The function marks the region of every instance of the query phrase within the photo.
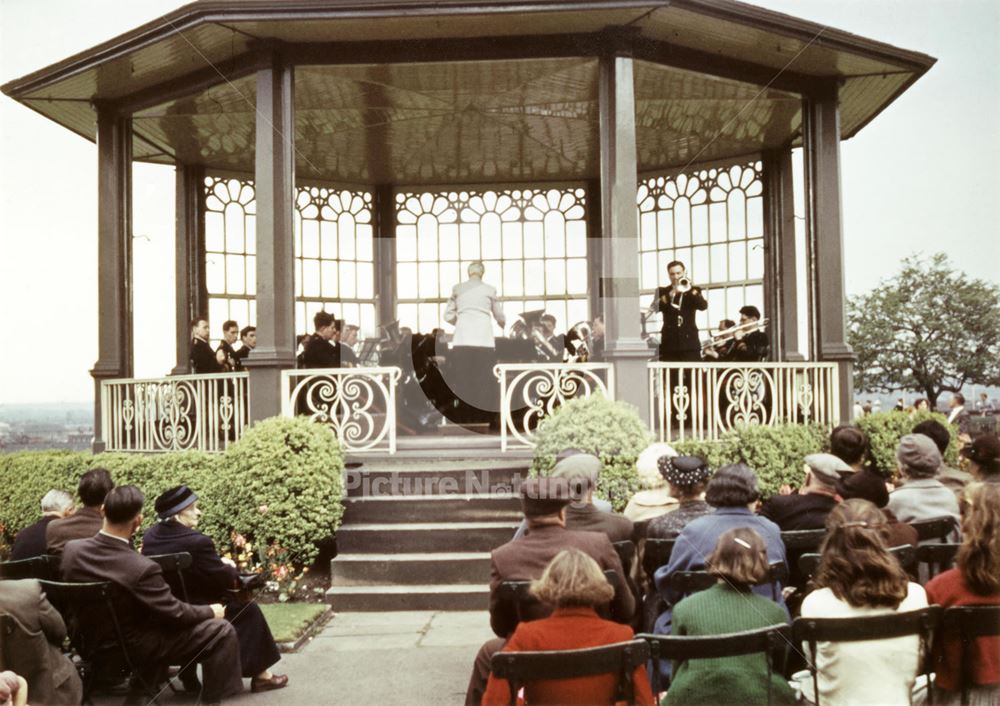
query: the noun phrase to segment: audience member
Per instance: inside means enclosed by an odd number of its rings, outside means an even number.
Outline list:
[[[573,447],[561,450],[555,457],[555,464],[550,473],[551,477],[568,477],[568,474],[579,475],[587,475],[598,479],[603,466],[601,460],[596,456]],[[590,497],[590,502],[594,509],[602,513],[612,513],[612,506],[610,502],[595,496],[592,490]],[[526,519],[522,519],[512,539],[521,538],[528,531],[528,524]],[[571,527],[569,516],[567,514],[567,528],[572,529],[590,530],[588,527]]]
[[[776,603],[753,593],[751,587],[767,581],[769,566],[765,542],[757,532],[749,528],[735,528],[722,533],[707,563],[708,571],[719,580],[712,588],[694,594],[678,602],[673,614],[673,635],[708,636],[758,629],[787,623],[788,615]],[[767,666],[766,656],[762,653],[732,657],[674,662],[672,671],[674,676],[663,704],[673,706],[712,704],[768,704]],[[793,704],[796,697],[787,682],[777,670],[771,676],[772,704]]]
[[[36,579],[0,581],[0,612],[12,617],[18,627],[12,635],[3,635],[4,649],[0,656],[5,656],[4,665],[24,678],[30,690],[32,702],[38,704],[80,704],[82,696],[82,683],[72,662],[61,650],[66,634],[66,626],[58,611],[50,604]]]
[[[633,523],[621,515],[599,509],[593,504],[593,497],[601,468],[601,462],[596,457],[585,454],[577,454],[559,462],[553,470],[551,477],[565,479],[569,485],[572,501],[566,508],[566,528],[571,530],[604,532],[613,543],[632,539]],[[598,463],[588,462],[592,459]]]
[[[1000,439],[994,434],[981,434],[969,444],[962,448],[961,455],[968,460],[971,473],[977,480],[994,483],[1000,482]]]
[[[959,509],[955,494],[934,477],[942,463],[941,455],[933,441],[923,434],[909,434],[901,438],[896,454],[898,471],[906,482],[891,493],[888,508],[901,522],[911,522],[945,516],[954,518],[956,528],[948,540],[957,542],[958,534]]]
[[[12,671],[0,671],[0,706],[26,706],[28,687],[26,681],[21,677]]]
[[[678,501],[678,508],[652,519],[649,523],[646,534],[647,538],[672,538],[677,536],[690,521],[713,512],[713,508],[705,501],[705,490],[712,473],[706,461],[696,456],[682,456],[672,457],[664,455],[660,457],[658,464],[660,473],[667,483],[670,495]]]
[[[209,604],[219,602],[225,603],[225,617],[236,628],[243,678],[251,678],[251,692],[257,692],[281,688],[287,685],[288,676],[274,674],[268,669],[280,660],[280,654],[264,616],[256,602],[239,601],[226,591],[239,586],[239,572],[231,561],[227,562],[219,556],[211,539],[195,529],[203,513],[198,506],[196,494],[184,484],[167,490],[156,499],[155,506],[159,521],[143,534],[142,553],[146,556],[187,552],[192,555],[192,565],[185,573],[185,583],[191,604]],[[165,577],[176,597],[183,599],[176,574],[169,574]],[[196,683],[191,674],[181,673],[185,684],[193,687]]]
[[[78,485],[78,493],[82,505],[72,514],[64,518],[52,520],[46,528],[46,547],[48,553],[58,556],[62,554],[65,545],[69,540],[94,537],[102,528],[101,506],[107,494],[114,486],[109,472],[102,468],[95,468],[83,474]]]
[[[46,532],[48,524],[54,520],[68,517],[74,509],[73,497],[63,490],[51,489],[43,497],[41,501],[42,516],[39,520],[18,532],[13,543],[10,560],[21,560],[46,554]]]
[[[522,508],[529,528],[526,534],[493,550],[491,558],[489,612],[491,626],[498,639],[487,641],[476,656],[466,698],[466,704],[480,704],[487,681],[491,655],[501,649],[519,622],[516,607],[501,597],[500,585],[507,580],[532,580],[540,577],[551,560],[563,549],[576,548],[595,559],[602,571],[613,570],[616,574],[615,592],[611,604],[611,617],[618,622],[627,623],[636,611],[634,598],[627,585],[621,563],[607,536],[601,533],[566,530],[566,507],[571,501],[569,484],[563,478],[528,478],[520,487]],[[549,607],[540,604],[530,607],[527,619],[537,619],[548,615]]]
[[[221,604],[191,605],[180,601],[173,596],[158,564],[139,554],[131,546],[132,536],[141,524],[144,495],[135,485],[123,485],[110,490],[103,504],[103,527],[95,537],[70,541],[66,544],[61,570],[65,581],[111,581],[122,591],[116,603],[118,622],[128,650],[140,668],[145,683],[153,683],[167,665],[201,663],[203,684],[201,698],[202,703],[220,702],[222,697],[242,691],[238,640],[233,626],[224,620],[225,612]],[[85,634],[101,635],[107,622],[100,615],[76,615]],[[128,695],[127,701],[136,702],[144,695],[133,692]]]
[[[925,398],[921,397],[916,399],[913,404],[913,411],[916,412],[929,411],[929,401]]]
[[[669,608],[657,618],[654,629],[659,634],[670,634],[671,611],[669,607],[677,604],[684,596],[669,586],[669,576],[678,571],[697,571],[706,569],[705,561],[715,548],[721,535],[731,529],[745,527],[755,529],[766,542],[769,563],[786,562],[785,550],[778,526],[768,519],[753,513],[759,497],[756,473],[744,464],[734,464],[719,469],[710,480],[706,492],[706,501],[715,508],[714,512],[691,521],[679,534],[669,562],[655,572],[654,579],[657,590]],[[767,598],[772,596],[770,583],[753,587],[753,591]],[[780,584],[777,588],[777,601],[784,607]]]
[[[803,618],[851,618],[917,610],[927,606],[925,591],[919,584],[910,582],[905,570],[886,547],[885,516],[871,503],[857,498],[840,503],[827,517],[828,532],[821,548],[821,559],[814,581],[816,589],[806,596],[800,608]],[[908,704],[918,670],[920,639],[914,635],[897,638],[843,643],[819,642],[812,658],[818,673],[819,703],[835,706],[842,704]],[[811,680],[807,673],[801,675],[800,683],[807,701],[817,703]]]
[[[923,434],[934,442],[943,458],[951,441],[951,436],[949,430],[937,420],[930,419],[917,424],[912,430],[912,434]],[[969,473],[950,467],[943,461],[935,476],[939,481],[959,495],[961,491],[973,478]]]
[[[949,414],[947,422],[957,428],[960,433],[969,433],[970,421],[970,414],[965,408],[965,399],[963,394],[955,392],[952,396],[949,402]]]
[[[641,452],[636,462],[636,467],[641,489],[630,498],[623,514],[635,523],[647,521],[676,509],[678,505],[678,500],[670,495],[669,487],[659,468],[660,459],[665,456],[673,458],[678,455],[674,449],[665,443],[653,443]]]
[[[947,608],[954,606],[1000,605],[1000,485],[992,483],[973,483],[965,488],[962,509],[962,544],[957,557],[957,567],[939,574],[925,586],[929,601]],[[986,636],[976,639],[967,649],[967,664],[971,678],[970,705],[1000,704],[1000,637]],[[962,669],[960,635],[938,632],[934,652],[936,694],[934,704],[959,704]]]
[[[597,647],[631,640],[635,636],[631,628],[599,617],[595,609],[611,601],[615,593],[595,560],[578,549],[566,549],[556,554],[539,579],[532,583],[531,592],[538,600],[554,608],[550,617],[519,624],[503,648],[505,652],[563,650]],[[609,674],[565,680],[538,680],[525,684],[525,701],[534,704],[613,704],[617,702],[616,686],[619,674]],[[482,702],[483,706],[505,706],[511,701],[508,682],[490,675]],[[644,666],[640,666],[634,671],[635,703],[649,705],[655,704]]]
[[[839,503],[838,487],[842,473],[852,473],[853,469],[836,455],[824,453],[818,453],[805,456],[805,479],[802,487],[797,494],[783,495],[774,495],[763,503],[759,514],[775,522],[782,531],[823,529],[828,513]]]

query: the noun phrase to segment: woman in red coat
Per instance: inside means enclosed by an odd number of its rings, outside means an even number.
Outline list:
[[[555,556],[539,580],[532,583],[531,592],[540,600],[554,606],[554,612],[547,618],[520,623],[504,647],[504,651],[529,651],[568,650],[602,646],[631,640],[635,636],[631,627],[600,618],[595,608],[612,600],[614,591],[595,560],[577,549],[567,549]],[[526,703],[530,706],[541,706],[545,704],[576,705],[609,705],[615,703],[617,675],[607,674],[576,678],[528,682],[525,688]],[[508,706],[510,698],[508,681],[490,675],[482,702],[484,706]],[[634,673],[635,702],[642,706],[650,706],[655,703],[644,666],[639,666]]]
[[[965,488],[962,506],[962,530],[963,542],[957,557],[957,568],[942,573],[927,583],[926,590],[929,602],[948,608],[954,606],[1000,605],[1000,483],[971,483]],[[972,662],[972,680],[969,704],[1000,704],[1000,637],[978,637],[965,657]],[[960,637],[950,632],[938,634],[934,652],[937,694],[934,699],[935,704],[960,703],[961,651]]]

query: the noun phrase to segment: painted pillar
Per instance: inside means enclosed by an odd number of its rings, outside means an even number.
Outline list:
[[[207,317],[207,297],[205,287],[204,168],[196,166],[180,164],[176,167],[175,188],[175,306],[176,330],[176,366],[171,370],[172,375],[190,374],[189,353],[191,339],[190,322],[197,317]]]
[[[791,147],[765,152],[763,156],[765,194],[765,243],[766,259],[765,286],[768,311],[765,315],[770,319],[769,330],[772,341],[773,359],[786,362],[801,362],[806,360],[799,347],[799,319],[793,177]]]

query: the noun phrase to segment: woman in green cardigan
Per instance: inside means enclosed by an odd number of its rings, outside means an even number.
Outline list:
[[[758,629],[788,623],[788,615],[782,606],[752,592],[750,587],[768,580],[768,562],[765,542],[754,529],[737,527],[722,534],[707,564],[708,571],[718,578],[718,583],[710,589],[693,594],[678,603],[673,612],[673,635],[708,636]],[[670,706],[716,705],[720,704],[765,705],[768,697],[766,655],[760,653],[743,656],[675,662],[673,666],[674,677],[663,703]],[[772,674],[772,698],[774,704],[794,704],[796,699],[792,689],[778,671]]]

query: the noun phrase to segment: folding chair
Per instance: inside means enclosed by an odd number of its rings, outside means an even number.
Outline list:
[[[161,568],[168,583],[172,583],[169,578],[176,574],[177,585],[179,586],[181,594],[180,598],[185,602],[189,602],[189,595],[184,576],[184,571],[190,569],[192,562],[192,557],[189,551],[169,554],[152,555],[146,557],[158,564]]]
[[[668,577],[671,588],[685,596],[703,590],[710,588],[717,583],[718,579],[707,571],[702,570],[698,571],[676,571]],[[768,581],[771,586],[771,599],[777,602],[779,595],[778,584],[783,583],[787,578],[788,572],[784,562],[774,562],[769,565]]]
[[[491,670],[495,678],[508,680],[510,695],[510,706],[516,706],[518,691],[531,681],[569,679],[610,673],[617,676],[617,699],[630,705],[635,703],[633,673],[637,667],[644,665],[651,655],[649,645],[644,640],[636,639],[631,641],[604,646],[572,650],[516,652],[499,652],[492,655]]]
[[[509,580],[501,583],[498,589],[498,595],[501,600],[513,604],[518,619],[518,623],[527,621],[526,616],[531,614],[531,608],[540,605],[540,601],[531,594],[529,589],[532,582],[528,580]],[[618,590],[629,590],[623,581],[619,587],[617,574],[614,570],[605,570],[604,574],[609,583]],[[605,615],[604,611],[597,611]]]
[[[676,538],[667,539],[653,538],[646,538],[645,543],[643,557],[643,569],[650,581],[652,581],[655,571],[668,563],[676,542]]]
[[[975,638],[991,636],[1000,636],[1000,606],[957,606],[946,609],[943,614],[940,637],[945,637],[948,633],[958,631],[961,647],[960,657],[961,671],[961,706],[969,706],[969,693],[973,685],[973,660],[969,652],[970,645]]]
[[[807,664],[812,677],[816,706],[819,706],[818,671],[815,662],[818,642],[850,642],[888,639],[918,634],[920,641],[920,653],[922,657],[922,672],[926,675],[930,686],[931,659],[928,648],[931,634],[940,625],[942,610],[941,606],[931,606],[920,610],[885,615],[850,618],[796,618],[792,626],[794,644],[808,643]],[[928,704],[932,701],[930,688]]]
[[[65,618],[71,644],[80,659],[79,669],[83,683],[83,702],[87,704],[98,677],[111,676],[119,680],[130,675],[139,682],[148,696],[155,702],[156,689],[146,681],[131,659],[115,607],[117,592],[112,582],[95,582],[75,583],[41,580],[40,583],[49,600]]]
[[[907,523],[917,531],[918,540],[921,544],[935,539],[940,543],[946,543],[955,526],[955,521],[953,517],[949,516],[943,516],[922,520],[917,520]]]
[[[20,560],[0,562],[0,580],[40,579],[51,580],[58,577],[59,558],[48,555],[41,555]]]
[[[653,694],[661,692],[659,662],[664,659],[678,661],[729,657],[760,653],[765,653],[767,665],[767,679],[768,705],[773,702],[772,677],[776,670],[780,675],[784,670],[784,662],[788,647],[791,643],[792,629],[790,625],[784,624],[753,630],[709,636],[689,636],[641,634],[635,637],[645,640],[649,645],[653,663]],[[775,657],[780,657],[779,669],[775,669]]]
[[[618,555],[622,565],[625,576],[632,576],[632,567],[634,563],[636,555],[636,548],[634,543],[630,539],[617,542],[613,542],[612,545]]]
[[[780,535],[786,549],[786,553],[794,551],[813,552],[817,552],[827,532],[825,528],[808,530],[782,531]]]
[[[912,546],[907,544],[894,547],[888,549],[889,552],[896,557],[902,567],[908,572],[916,567],[917,559],[917,549]],[[798,565],[799,570],[805,577],[810,578],[815,574],[821,559],[821,555],[817,553],[808,553],[803,555],[799,558]]]
[[[927,580],[931,578],[953,566],[959,549],[961,545],[957,543],[946,543],[942,544],[927,544],[919,546],[916,551],[917,564],[927,564]]]

